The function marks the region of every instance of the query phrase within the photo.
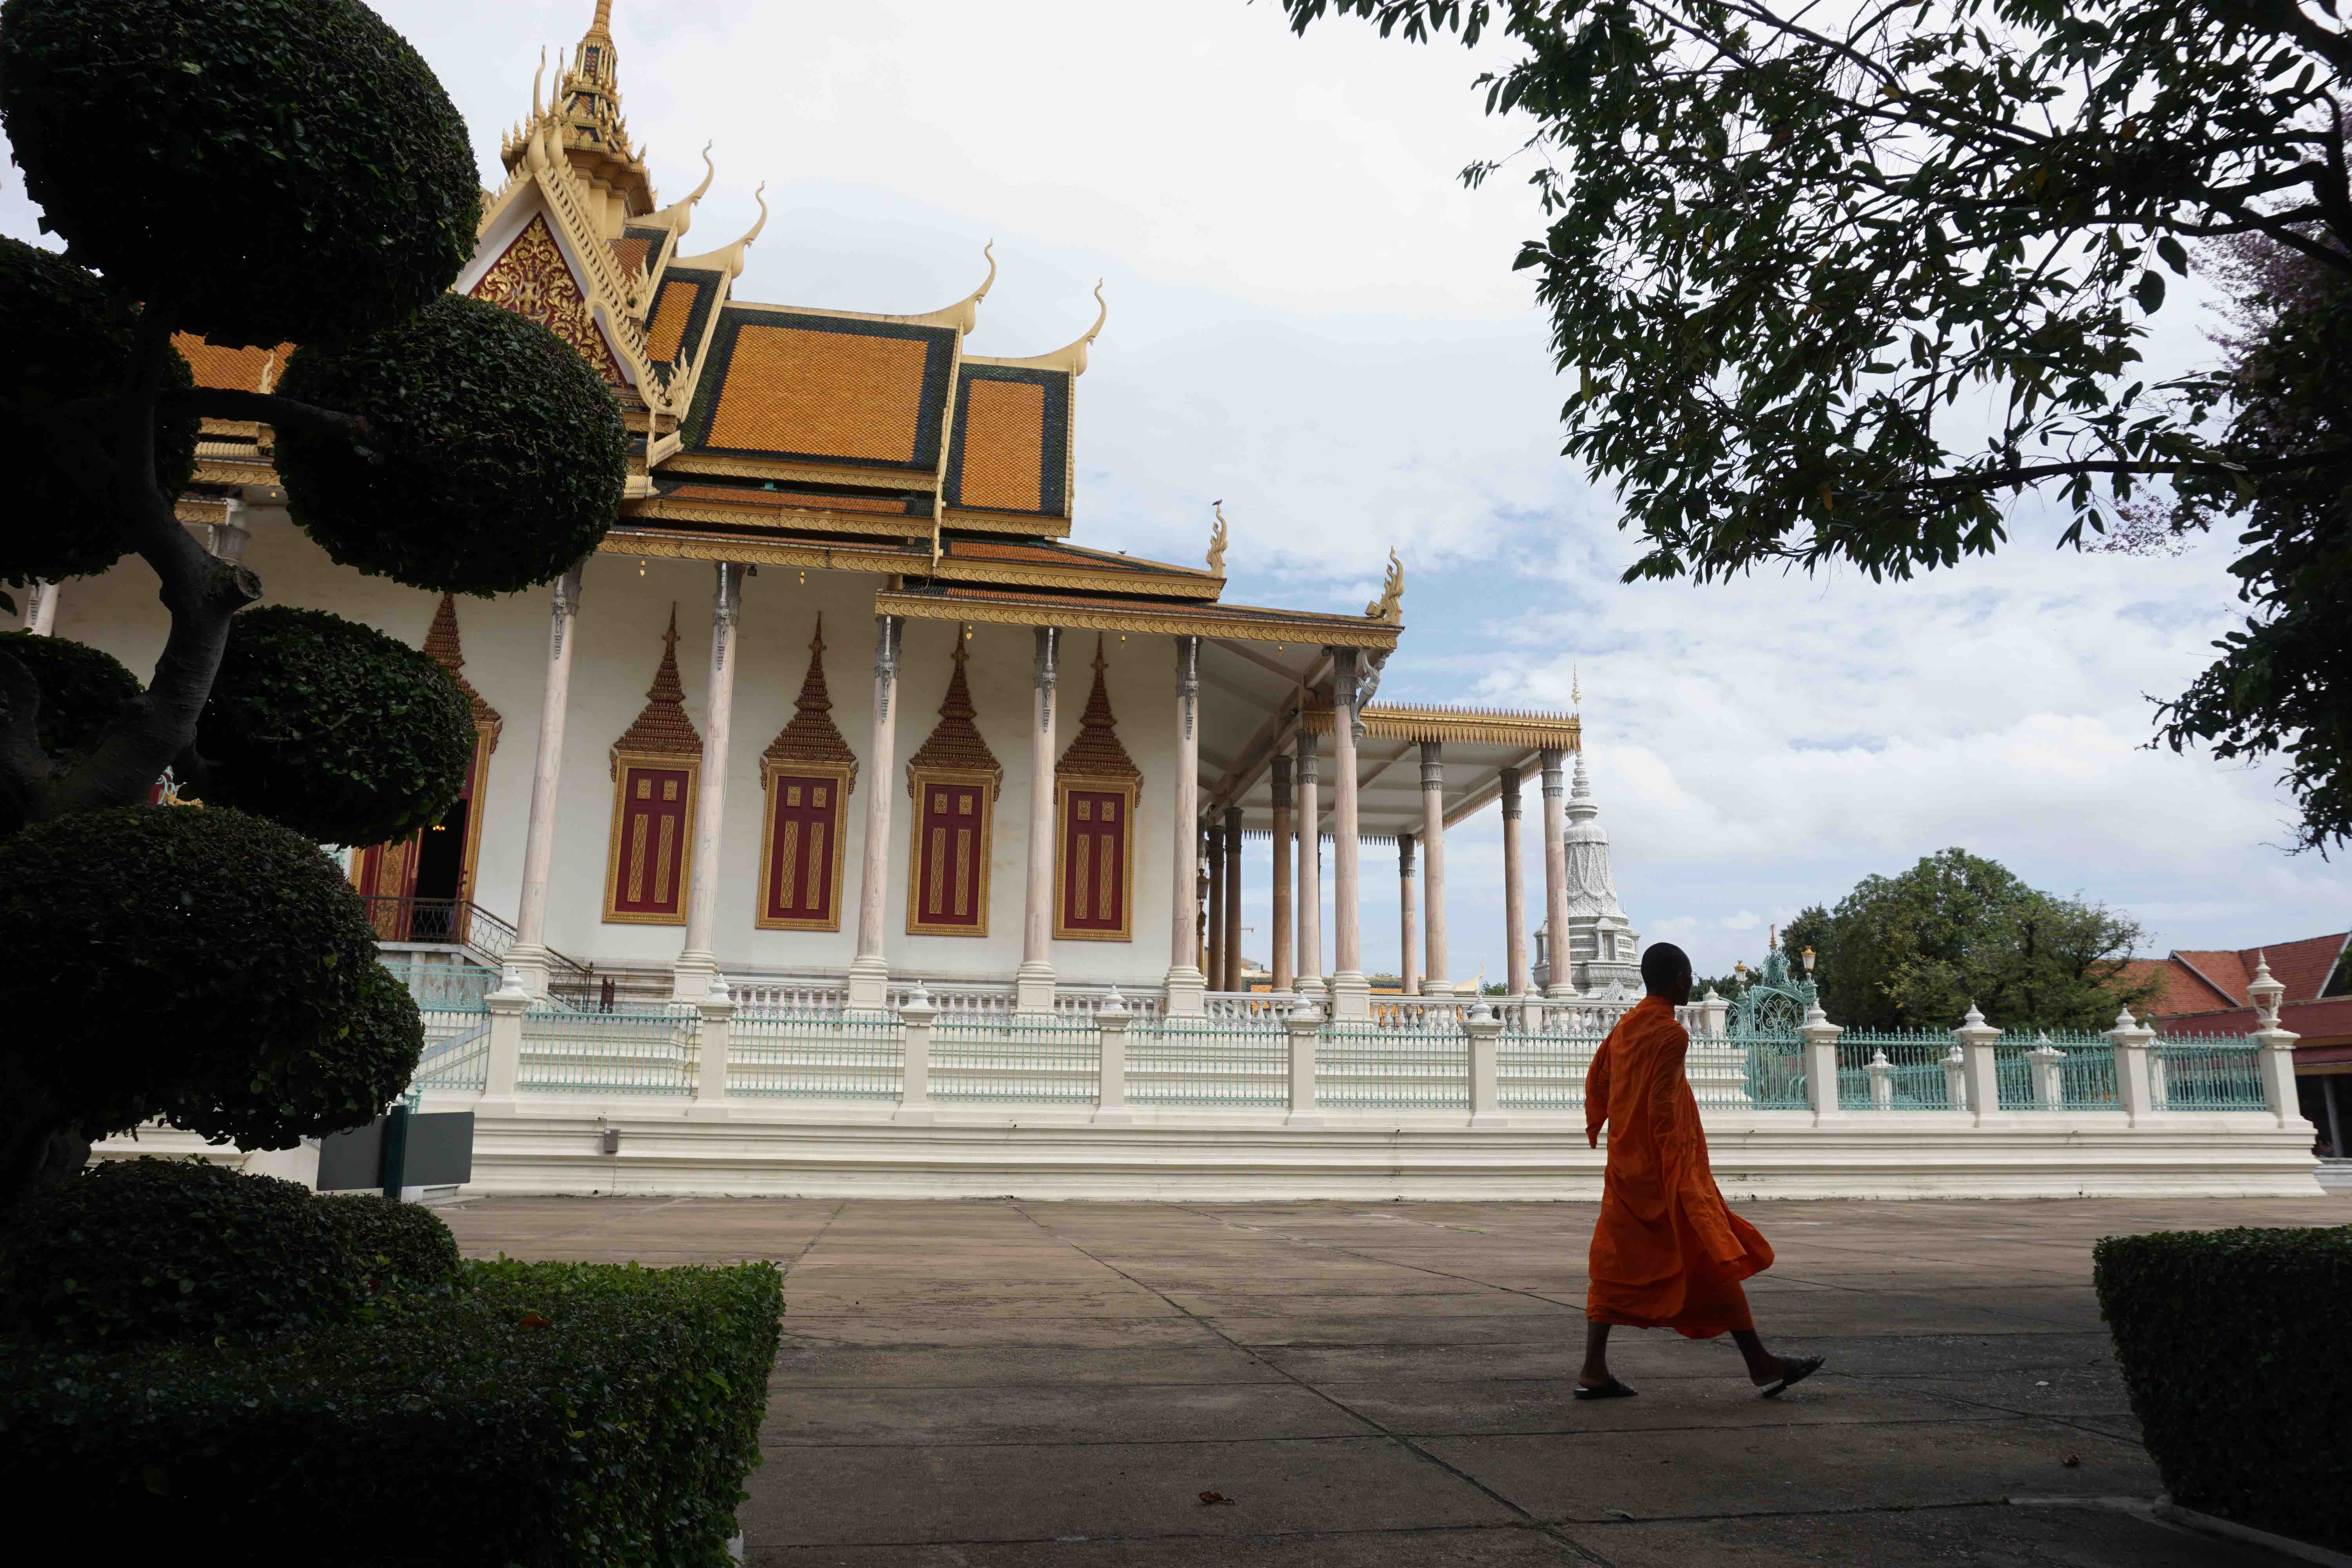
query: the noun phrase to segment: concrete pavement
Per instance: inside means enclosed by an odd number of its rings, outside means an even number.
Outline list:
[[[1158,1568],[1212,1563],[1256,1568],[1834,1563],[2233,1568],[2279,1561],[2263,1551],[2182,1532],[2131,1509],[2158,1492],[2090,1291],[2090,1242],[2118,1231],[2352,1222],[2352,1199],[2294,1199],[1741,1205],[1780,1255],[1749,1289],[1761,1332],[1779,1350],[1825,1353],[1827,1370],[1778,1402],[1755,1399],[1730,1345],[1619,1331],[1612,1363],[1640,1398],[1580,1405],[1568,1394],[1580,1356],[1590,1204],[1214,1205],[684,1199],[484,1199],[444,1212],[468,1254],[670,1264],[765,1257],[788,1269],[786,1332],[743,1523],[751,1564],[857,1568]]]

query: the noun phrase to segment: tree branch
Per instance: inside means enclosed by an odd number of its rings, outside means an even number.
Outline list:
[[[2241,463],[2193,459],[2163,461],[2086,460],[2017,466],[1998,470],[1967,470],[1908,483],[1884,487],[1889,492],[1905,493],[2014,488],[2053,478],[2089,477],[2094,475],[2171,476],[2190,473],[2221,476],[2252,476],[2352,464],[2352,448],[2321,453],[2307,453]]]
[[[215,418],[252,421],[324,436],[340,437],[358,444],[372,433],[365,419],[271,394],[220,388],[197,387],[164,393],[156,402],[159,414],[194,414]]]
[[[0,651],[0,822],[24,820],[34,798],[52,770],[50,760],[38,743],[38,723],[41,696],[37,682],[21,662]]]

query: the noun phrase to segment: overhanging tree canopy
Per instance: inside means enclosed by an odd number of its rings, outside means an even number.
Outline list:
[[[1531,117],[1526,160],[1549,224],[1517,257],[1551,313],[1556,362],[1576,382],[1564,407],[1568,453],[1618,481],[1646,548],[1627,576],[1712,580],[1767,563],[1853,563],[1874,577],[1903,577],[2000,547],[2013,498],[2039,489],[2072,513],[2063,542],[2081,545],[2151,483],[2191,498],[2179,526],[2246,513],[2252,548],[2237,567],[2256,615],[2191,700],[2168,710],[2164,740],[2257,755],[2299,746],[2291,775],[2313,847],[2352,837],[2352,731],[2310,732],[2314,716],[2352,710],[2352,646],[2274,634],[2307,605],[2333,611],[2352,570],[2352,521],[2336,498],[2352,476],[2352,447],[2336,416],[2351,371],[2341,296],[2352,276],[2352,199],[2342,122],[2352,36],[2328,7],[2188,0],[1927,0],[1822,9],[1782,0],[1283,0],[1297,28],[1336,11],[1412,39],[1503,33],[1523,52],[1481,82],[1490,111]],[[2321,282],[2308,301],[2274,318],[2297,347],[2271,366],[2292,376],[2305,418],[2249,417],[2245,362],[2157,382],[2139,371],[2147,326],[2199,241],[2252,235],[2307,260]],[[2326,496],[2284,521],[2266,498]]]

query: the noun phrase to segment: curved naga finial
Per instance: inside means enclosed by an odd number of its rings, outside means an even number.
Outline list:
[[[1224,562],[1229,538],[1228,525],[1222,513],[1222,500],[1213,502],[1215,519],[1211,541],[1207,554],[1207,566],[1210,574],[1221,577],[1224,575]]]
[[[960,334],[967,335],[976,329],[979,306],[990,292],[997,275],[997,267],[992,255],[992,238],[983,246],[983,257],[987,264],[987,272],[981,283],[971,293],[952,305],[918,316],[904,318],[910,325],[953,327]]]
[[[1396,551],[1391,548],[1381,596],[1366,605],[1365,616],[1369,618],[1402,625],[1402,602],[1403,588],[1403,570]]]
[[[1103,283],[1099,279],[1093,293],[1098,304],[1097,319],[1078,339],[1062,348],[1047,353],[1018,359],[996,361],[992,363],[1024,368],[1064,371],[1074,376],[1083,374],[1087,365],[1087,347],[1100,332],[1107,319],[1108,307],[1103,299]]]
[[[700,153],[707,168],[705,177],[691,193],[679,201],[671,204],[653,215],[648,221],[657,226],[668,227],[681,238],[690,227],[692,210],[708,193],[715,178],[715,163],[711,157],[711,142],[707,142]]]
[[[547,47],[543,45],[538,66],[534,75],[531,100],[531,121],[534,125],[542,116],[541,87],[546,68]]]

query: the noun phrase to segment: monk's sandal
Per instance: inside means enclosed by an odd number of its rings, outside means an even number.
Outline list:
[[[1759,1397],[1773,1398],[1819,1370],[1824,1362],[1819,1355],[1783,1361],[1783,1375],[1759,1389]]]
[[[1572,1387],[1572,1397],[1577,1400],[1594,1400],[1622,1398],[1634,1396],[1638,1391],[1612,1377],[1610,1382],[1598,1387],[1589,1387],[1580,1384]]]

